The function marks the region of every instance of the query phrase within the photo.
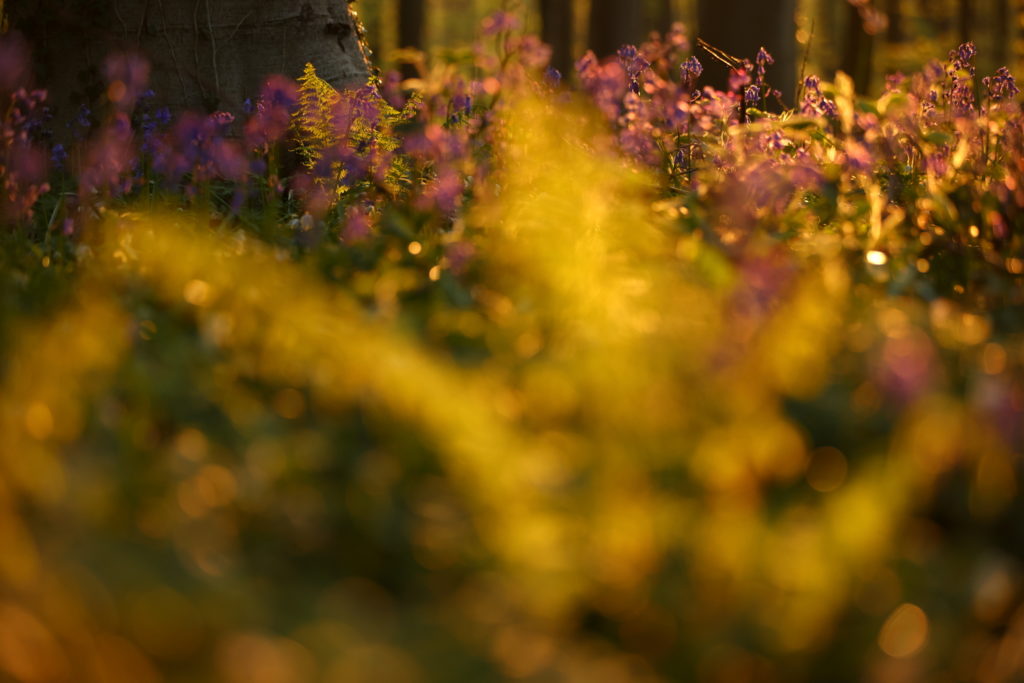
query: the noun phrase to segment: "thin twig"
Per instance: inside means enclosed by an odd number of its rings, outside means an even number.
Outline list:
[[[200,0],[196,0],[193,13],[194,49],[194,57],[196,81],[199,88],[204,107],[208,106],[207,103],[207,96],[204,88],[199,56],[199,36],[198,13]]]
[[[136,36],[136,45],[141,44],[141,36],[143,32],[144,28],[146,24],[146,20],[149,10],[150,0],[146,0],[146,2],[143,8],[142,17],[140,21]]]
[[[711,45],[701,38],[697,38],[698,45],[710,54],[714,58],[731,69],[736,70],[744,68],[744,60],[733,56]]]
[[[714,59],[727,66],[730,70],[739,71],[746,68],[746,61],[731,55],[711,45],[702,39],[697,38],[698,45],[711,55]],[[743,84],[740,88],[739,117],[740,124],[747,124],[747,105],[746,100],[747,86]]]
[[[794,108],[798,107],[802,99],[806,72],[806,68],[815,33],[815,20],[812,19],[811,27],[807,45],[805,50],[800,73],[797,91],[794,103]]]
[[[64,196],[60,196],[55,204],[54,208],[49,219],[46,230],[47,236],[54,226],[58,215],[59,210],[63,207],[64,201]]]
[[[122,27],[125,41],[128,39],[129,32],[127,24],[121,14],[119,8],[119,4],[117,0],[114,0],[113,7],[115,15]]]
[[[168,45],[170,55],[175,67],[182,93],[182,104],[187,97],[187,90],[181,68],[176,56],[173,43],[170,39],[167,24],[165,11],[163,5],[163,0],[158,0],[160,10],[163,21],[163,29],[162,34]]]
[[[221,93],[219,79],[219,73],[217,61],[217,49],[210,10],[210,0],[205,0],[208,27],[211,46],[211,57],[214,79],[214,95],[219,100]]]
[[[254,10],[250,10],[238,23],[234,28],[231,33],[228,37],[228,42],[233,40],[238,31],[249,17],[252,15]]]

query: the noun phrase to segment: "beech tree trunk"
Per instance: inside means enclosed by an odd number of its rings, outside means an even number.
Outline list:
[[[398,39],[400,48],[412,48],[423,51],[425,45],[425,33],[426,13],[425,0],[399,0],[398,7]],[[402,73],[405,78],[413,78],[419,75],[416,68],[410,64],[402,64]]]
[[[1010,0],[997,0],[996,7],[995,37],[994,44],[994,57],[997,68],[1001,66],[1007,66],[1010,59],[1010,51],[1007,44],[1012,42],[1015,36],[1015,32],[1012,27],[1011,21]]]
[[[625,44],[638,44],[643,39],[643,3],[638,0],[592,0],[589,25],[589,45],[599,58],[613,55]]]
[[[903,28],[903,20],[902,9],[900,0],[886,0],[885,9],[888,19],[888,24],[886,34],[886,39],[888,43],[902,43],[906,38]]]
[[[551,65],[566,77],[572,73],[573,61],[572,47],[573,43],[573,5],[572,0],[540,0],[540,10],[542,26],[541,31],[541,39],[552,48],[552,54]]]
[[[857,7],[849,4],[847,11],[847,21],[841,69],[853,78],[857,93],[867,93],[871,91],[872,83],[874,51],[874,36],[868,34],[865,30],[862,18]]]
[[[972,5],[973,0],[959,0],[958,7],[958,31],[961,44],[971,41],[974,28],[974,11]]]
[[[810,46],[811,55],[815,56],[818,75],[830,80],[839,65],[841,46],[840,35],[841,11],[846,3],[818,2],[815,7],[813,34],[810,38]],[[809,66],[805,76],[815,72],[814,66]]]
[[[424,0],[399,0],[398,21],[399,47],[404,48],[424,49],[424,39],[426,16]]]
[[[102,84],[101,72],[104,59],[112,51],[137,50],[151,62],[150,83],[158,101],[176,111],[187,110],[240,112],[245,98],[256,98],[267,75],[278,73],[297,78],[307,62],[313,63],[322,78],[338,88],[362,85],[368,79],[368,67],[356,34],[347,0],[8,0],[7,4],[15,28],[23,32],[33,45],[41,83],[59,98],[94,101]]]
[[[670,30],[673,22],[673,9],[671,0],[658,0],[656,4],[655,11],[653,12],[655,25],[653,29],[664,35]]]

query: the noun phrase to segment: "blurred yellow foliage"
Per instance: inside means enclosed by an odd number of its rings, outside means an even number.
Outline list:
[[[848,335],[854,291],[841,258],[832,251],[800,265],[773,305],[754,315],[736,306],[743,278],[709,276],[708,265],[729,270],[697,236],[683,241],[651,206],[653,180],[618,156],[589,112],[574,105],[521,98],[504,112],[499,176],[471,219],[481,232],[482,283],[473,292],[480,315],[452,312],[430,324],[470,329],[490,341],[490,358],[468,368],[410,337],[387,313],[371,315],[349,294],[241,233],[211,231],[201,220],[178,213],[144,215],[106,223],[81,296],[61,316],[23,330],[1,392],[0,579],[17,602],[0,604],[0,669],[17,680],[106,681],[160,681],[151,659],[186,658],[214,640],[221,681],[424,681],[417,662],[386,643],[350,635],[356,621],[317,622],[286,636],[222,627],[170,585],[131,593],[115,619],[90,603],[89,580],[64,574],[22,521],[22,504],[59,507],[88,492],[68,474],[73,443],[85,427],[89,399],[128,354],[133,321],[115,304],[117,291],[142,283],[166,307],[183,309],[220,360],[206,390],[244,435],[268,412],[293,422],[360,409],[436,451],[444,472],[419,488],[408,503],[418,519],[413,541],[423,567],[478,566],[451,606],[508,676],[554,673],[566,680],[655,681],[651,671],[573,631],[582,612],[595,611],[622,620],[624,641],[670,649],[685,623],[700,646],[718,643],[753,609],[760,639],[781,654],[819,645],[842,610],[885,570],[914,503],[927,495],[939,475],[962,462],[973,463],[977,501],[1006,500],[1016,492],[1010,457],[995,436],[971,443],[981,427],[953,399],[926,395],[901,420],[892,442],[859,454],[817,447],[786,410],[786,403],[820,394],[845,344],[886,345],[914,337],[920,312],[893,307],[861,319],[859,335]],[[237,560],[238,510],[258,511],[287,467],[314,473],[331,457],[325,438],[312,431],[252,436],[234,461],[218,461],[218,444],[197,428],[180,425],[165,439],[178,483],[168,500],[149,501],[135,524],[149,539],[167,539],[203,573],[216,578]],[[895,588],[877,642],[891,657],[908,657],[926,646],[930,624],[922,609],[903,600]],[[380,450],[355,468],[346,504],[354,516],[371,514],[376,501],[389,495],[405,464]],[[928,313],[942,345],[976,347],[989,340],[989,322],[938,299]],[[299,536],[323,534],[323,492],[309,486],[279,503]],[[342,654],[322,666],[312,653],[311,641],[328,642]],[[241,387],[250,379],[275,387],[265,406]],[[675,562],[677,586],[658,586],[659,572]],[[849,84],[839,80],[844,122],[851,114]],[[48,586],[67,599],[59,605],[41,596]],[[374,596],[373,588],[347,586],[339,592]],[[661,604],[653,596],[659,589],[677,596]],[[140,338],[160,333],[139,321]]]

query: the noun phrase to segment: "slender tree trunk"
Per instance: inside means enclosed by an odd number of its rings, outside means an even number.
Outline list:
[[[674,20],[673,11],[673,5],[672,0],[659,0],[657,7],[658,7],[657,15],[659,25],[658,30],[664,34],[670,29]]]
[[[42,80],[57,97],[94,101],[102,84],[101,72],[104,59],[111,51],[130,50],[141,52],[151,63],[150,83],[158,101],[174,110],[241,112],[245,98],[256,98],[267,75],[278,73],[298,77],[308,61],[314,64],[320,76],[338,88],[366,83],[368,68],[345,0],[87,0],[27,0],[9,5],[15,22],[33,44]]]
[[[905,39],[905,34],[903,28],[903,20],[901,0],[886,0],[885,9],[888,19],[888,24],[886,32],[886,39],[888,43],[893,44],[902,43]]]
[[[615,54],[619,48],[625,44],[637,44],[643,38],[642,31],[643,4],[637,0],[592,0],[589,27],[589,39],[590,47],[600,57]]]
[[[936,11],[935,0],[916,0],[918,15],[930,26],[929,30],[933,33],[944,33],[950,30],[951,20],[947,12],[943,11]]]
[[[973,33],[974,13],[971,5],[974,0],[959,0],[958,13],[958,30],[961,43],[969,42]]]
[[[643,3],[645,11],[643,24],[646,31],[656,31],[664,35],[671,27],[673,20],[673,15],[672,0],[648,0]]]
[[[776,88],[782,91],[784,100],[791,103],[794,96],[797,64],[795,33],[796,0],[700,0],[698,7],[698,34],[710,44],[732,55],[753,61],[760,47],[765,47],[775,59],[775,64],[768,70],[768,81]],[[707,78],[720,87],[725,85],[728,70],[705,60]]]
[[[819,75],[829,79],[838,67],[839,57],[838,36],[840,35],[839,18],[841,7],[836,3],[829,0],[817,0],[814,16],[813,34],[811,38],[810,50]]]
[[[424,48],[425,25],[426,17],[424,0],[399,0],[398,33],[399,47],[420,49]]]
[[[840,68],[853,78],[857,92],[865,93],[870,91],[873,66],[874,38],[865,31],[860,13],[857,7],[850,5],[847,12],[848,17],[842,59]]]
[[[543,41],[552,47],[551,65],[565,76],[572,72],[573,61],[572,47],[573,43],[573,28],[574,20],[572,0],[540,0],[540,9],[542,24],[541,36]]]
[[[998,67],[1008,65],[1010,55],[1009,44],[1013,39],[1013,31],[1011,23],[1011,15],[1010,0],[996,0],[996,9],[994,58]]]
[[[419,50],[423,50],[425,46],[425,35],[426,13],[424,0],[399,0],[398,33],[399,48],[413,48]],[[407,65],[403,67],[403,72],[406,77],[416,76],[415,69]]]

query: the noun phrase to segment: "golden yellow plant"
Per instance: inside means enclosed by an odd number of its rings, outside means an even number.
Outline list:
[[[737,285],[707,272],[730,267],[696,235],[680,235],[651,208],[654,180],[625,162],[586,109],[521,97],[502,110],[496,188],[467,219],[480,237],[473,326],[488,344],[488,358],[468,368],[409,335],[388,316],[368,314],[355,298],[243,233],[212,232],[207,221],[174,213],[124,217],[105,225],[79,297],[50,323],[22,330],[0,393],[0,585],[19,600],[0,604],[0,636],[29,632],[34,649],[0,648],[0,667],[26,680],[64,680],[82,651],[101,648],[129,676],[86,670],[80,680],[156,680],[146,657],[88,608],[88,586],[60,572],[62,557],[29,531],[21,507],[78,505],[90,486],[68,475],[74,462],[63,454],[82,432],[88,401],[127,353],[129,317],[112,301],[139,283],[167,308],[181,307],[218,359],[209,392],[240,434],[259,412],[239,387],[254,379],[271,388],[273,410],[291,420],[308,409],[334,416],[358,407],[416,438],[438,457],[444,487],[469,508],[466,526],[448,525],[451,511],[435,501],[413,540],[426,569],[462,564],[474,573],[450,608],[509,675],[597,680],[597,661],[629,667],[625,652],[593,655],[591,635],[578,628],[581,613],[595,609],[645,633],[675,632],[664,624],[701,624],[687,632],[699,648],[727,642],[736,624],[756,626],[765,652],[789,653],[813,649],[855,600],[875,610],[875,592],[900,597],[889,567],[913,510],[949,468],[973,466],[972,511],[989,515],[1017,493],[1012,454],[958,400],[930,395],[903,414],[891,438],[856,454],[816,447],[785,406],[820,393],[843,346],[854,292],[840,250],[821,236],[787,290],[757,321],[742,320],[733,307]],[[176,435],[173,446],[196,468],[168,500],[147,501],[135,524],[155,538],[164,539],[211,577],[234,552],[228,504],[280,476],[266,462],[295,455],[283,442],[246,443],[236,462],[200,462],[211,440],[190,426]],[[914,605],[898,607],[879,635],[884,652],[911,652],[927,637],[928,614]],[[234,653],[272,652],[282,670],[291,643],[242,632],[229,634],[223,647]],[[880,343],[912,337],[911,315],[894,305],[877,312]],[[308,71],[305,126],[325,126],[329,95]],[[373,285],[380,293],[397,291],[399,277],[427,279],[428,275],[382,270]],[[774,501],[773,493],[804,481],[810,488]],[[331,133],[325,128],[307,138],[326,145]],[[867,406],[874,398],[858,390],[854,398]],[[638,673],[620,680],[652,680]]]
[[[333,122],[334,108],[342,97],[332,86],[317,75],[315,68],[311,63],[307,63],[302,76],[298,79],[299,89],[299,106],[293,117],[293,123],[301,152],[310,166],[321,158],[322,150],[339,143],[339,137]]]

